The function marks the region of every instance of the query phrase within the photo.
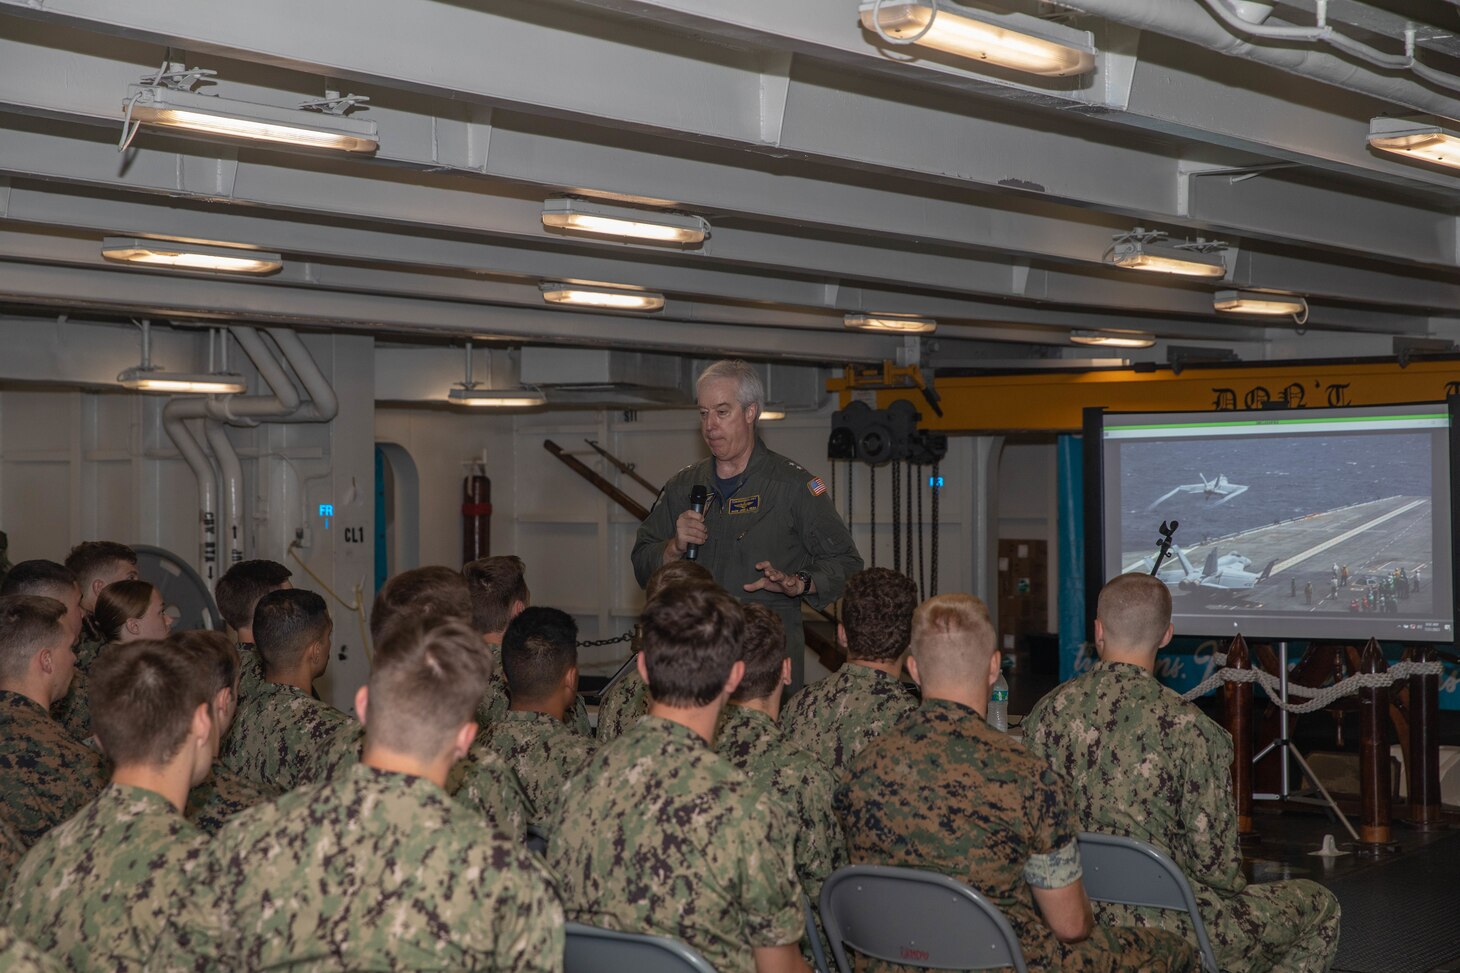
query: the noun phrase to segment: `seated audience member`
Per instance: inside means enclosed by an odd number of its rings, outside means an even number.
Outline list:
[[[772,797],[775,806],[789,812],[794,838],[794,857],[800,884],[814,907],[819,901],[821,885],[832,872],[847,863],[843,838],[832,808],[835,780],[814,756],[788,740],[777,724],[784,690],[791,684],[791,670],[782,620],[771,610],[754,602],[742,605],[746,622],[742,644],[745,674],[722,714],[715,741],[715,750]]]
[[[207,839],[181,815],[190,788],[205,777],[216,753],[219,732],[212,713],[209,666],[163,642],[139,641],[103,652],[92,671],[93,714],[97,738],[114,763],[110,783],[96,799],[38,841],[17,868],[3,898],[4,923],[77,973],[142,971],[151,958],[168,915],[197,889],[189,875]]]
[[[1110,581],[1099,594],[1095,632],[1099,663],[1040,700],[1024,723],[1025,741],[1061,775],[1071,796],[1079,828],[1137,838],[1165,850],[1190,879],[1219,966],[1233,973],[1327,970],[1336,954],[1339,931],[1339,904],[1331,891],[1305,878],[1249,885],[1243,875],[1230,773],[1234,750],[1228,733],[1193,705],[1162,685],[1153,673],[1156,656],[1172,637],[1170,593],[1165,584],[1145,574],[1125,574]],[[1196,941],[1185,915],[1101,903],[1097,912],[1111,921],[1172,930]]]
[[[998,679],[1000,659],[992,625],[984,602],[966,594],[933,597],[918,607],[912,625],[909,673],[922,689],[922,706],[871,741],[852,761],[835,798],[852,862],[939,871],[965,883],[997,904],[1017,934],[1029,971],[1197,971],[1195,951],[1177,936],[1160,931],[1096,926],[1083,886],[1076,826],[1058,776],[1008,735],[992,729],[983,721],[992,684]]]
[[[517,615],[507,627],[500,650],[510,693],[510,708],[497,723],[483,730],[492,749],[513,769],[536,810],[538,823],[545,824],[554,817],[564,782],[593,753],[593,742],[564,725],[577,698],[577,625],[569,615],[556,609],[532,606]]]
[[[216,835],[179,918],[164,936],[157,970],[398,970],[561,971],[564,915],[541,864],[514,840],[493,831],[477,815],[453,802],[442,789],[450,768],[464,756],[478,730],[472,716],[489,680],[490,662],[472,628],[460,622],[432,623],[409,617],[376,642],[370,681],[356,696],[356,707],[366,726],[362,760],[332,781],[298,790],[235,817]]]
[[[234,641],[220,631],[193,630],[172,634],[167,641],[180,652],[197,658],[205,665],[210,676],[209,688],[212,713],[220,741],[226,738],[236,713],[240,678],[240,652]],[[276,796],[277,792],[238,774],[215,762],[206,778],[190,791],[184,815],[206,834],[213,835],[229,817]]]
[[[376,596],[370,618],[372,638],[378,641],[388,629],[411,618],[434,624],[454,619],[471,624],[472,608],[468,582],[461,573],[441,566],[430,566],[406,571],[389,579]],[[525,838],[527,825],[537,816],[514,770],[488,746],[487,734],[484,727],[466,758],[455,767],[447,782],[447,789],[459,802],[480,812],[494,828],[519,839]],[[482,654],[491,660],[492,655],[483,644]]]
[[[568,918],[613,929],[674,937],[694,948],[720,973],[806,971],[798,946],[804,925],[788,823],[770,797],[710,747],[720,711],[741,680],[744,619],[740,605],[724,591],[706,586],[670,586],[647,605],[641,618],[643,647],[638,666],[652,696],[648,715],[598,751],[564,787],[559,816],[551,827],[547,860],[558,880]]]
[[[224,767],[258,784],[281,792],[324,779],[344,754],[347,763],[358,749],[359,727],[354,719],[316,698],[313,683],[325,673],[329,661],[333,627],[325,601],[313,592],[293,588],[277,590],[260,599],[254,614],[255,643],[264,666],[264,680],[253,694],[240,700],[232,729],[222,750]]]
[[[648,689],[637,668],[640,638],[634,640],[634,663],[602,695],[598,711],[597,736],[600,743],[611,741],[648,712]],[[716,584],[712,574],[696,561],[677,560],[661,566],[652,573],[645,585],[645,602],[651,601],[667,586],[685,583]]]
[[[73,634],[74,651],[81,652],[80,643],[85,617],[80,606],[80,588],[72,572],[60,563],[44,560],[28,560],[15,565],[0,584],[0,595],[30,595],[53,598],[67,607],[66,625]],[[89,734],[84,708],[86,696],[85,674],[80,670],[79,658],[70,690],[52,705],[51,715],[74,736],[84,740]]]
[[[172,619],[166,612],[161,592],[148,582],[137,580],[122,580],[109,585],[100,592],[94,604],[91,619],[92,630],[102,639],[102,646],[92,660],[109,651],[108,646],[124,644],[140,640],[158,640],[166,638],[171,629]],[[53,710],[53,714],[77,740],[86,741],[92,737],[88,680],[84,673],[78,673],[68,694]]]
[[[139,579],[136,551],[126,545],[109,541],[90,541],[79,544],[71,550],[64,562],[66,568],[72,572],[80,589],[80,606],[89,624],[100,592],[109,585],[118,581]],[[94,631],[87,631],[77,649],[77,666],[83,672],[87,672],[97,653],[106,640]]]
[[[272,591],[291,588],[292,572],[282,564],[269,560],[256,559],[234,563],[215,584],[215,595],[220,613],[229,626],[234,630],[240,653],[241,674],[239,692],[246,696],[263,680],[262,665],[254,644],[253,625],[254,612],[260,599]]]
[[[64,973],[66,968],[56,961],[42,953],[29,943],[17,937],[15,933],[0,925],[0,969],[8,973]]]
[[[26,852],[27,846],[16,829],[4,817],[0,817],[0,890],[4,889],[14,868]]]
[[[106,759],[74,738],[48,714],[52,703],[67,692],[74,668],[73,635],[66,622],[67,608],[55,599],[24,595],[0,596],[0,814],[28,847],[98,794],[106,781]]]
[[[889,569],[873,567],[859,572],[846,582],[837,639],[847,653],[847,662],[832,675],[806,686],[786,703],[781,722],[790,741],[813,753],[839,779],[851,760],[868,742],[917,707],[917,695],[900,681],[913,613],[917,605],[917,590],[912,580]]]

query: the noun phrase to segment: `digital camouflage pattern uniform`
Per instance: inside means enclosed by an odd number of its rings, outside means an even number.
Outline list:
[[[65,967],[43,954],[32,945],[16,936],[14,932],[0,925],[0,969],[8,973],[63,973]]]
[[[240,670],[238,696],[241,701],[256,693],[265,682],[262,659],[254,643],[242,643],[238,644],[240,660]]]
[[[86,741],[92,736],[89,704],[88,674],[106,643],[93,632],[88,618],[84,625],[82,634],[74,650],[76,658],[73,680],[66,694],[51,705],[51,714],[75,740]]]
[[[0,817],[0,890],[4,889],[9,878],[14,869],[26,852],[27,848],[18,831],[4,819]]]
[[[674,539],[677,519],[688,507],[693,487],[704,486],[710,499],[703,513],[709,538],[699,547],[698,561],[731,596],[762,604],[776,613],[783,622],[795,683],[801,682],[805,649],[801,601],[823,610],[840,597],[848,578],[862,569],[863,562],[846,525],[835,508],[825,482],[791,460],[771,451],[758,436],[745,469],[728,497],[720,497],[715,481],[712,456],[685,467],[668,480],[639,529],[631,557],[640,587],[663,562],[665,545]],[[780,571],[792,574],[805,570],[811,575],[814,591],[803,598],[791,598],[774,591],[745,592],[744,585],[764,578],[754,564],[768,560]]]
[[[0,814],[29,847],[52,828],[73,815],[104,788],[108,775],[106,758],[75,740],[37,703],[18,693],[0,690]]]
[[[458,803],[475,811],[494,830],[502,832],[518,842],[526,839],[528,824],[540,819],[532,802],[511,766],[489,746],[480,733],[465,758],[457,763],[448,778],[447,791]]]
[[[548,824],[556,815],[564,783],[593,753],[594,745],[592,741],[579,735],[558,719],[543,713],[509,710],[489,731],[488,746],[512,768],[536,811],[535,823]]]
[[[205,780],[190,790],[184,816],[205,833],[213,836],[228,819],[241,812],[278,796],[278,792],[215,764]]]
[[[281,792],[326,779],[329,773],[358,754],[362,726],[351,717],[293,686],[263,681],[251,695],[241,696],[232,727],[221,750],[220,761],[225,768],[254,782]]]
[[[1043,757],[1065,780],[1081,829],[1137,838],[1165,850],[1190,879],[1219,965],[1232,973],[1326,970],[1338,949],[1339,905],[1333,894],[1313,881],[1297,880],[1248,885],[1242,872],[1230,771],[1234,753],[1229,733],[1137,665],[1100,661],[1088,672],[1062,685],[1038,703],[1024,723],[1025,738],[1032,752]],[[1173,930],[1195,941],[1190,922],[1180,913],[1097,903],[1097,913],[1117,922]]]
[[[870,743],[852,762],[835,799],[852,862],[936,870],[965,883],[997,904],[1016,932],[1030,973],[1065,971],[1096,972],[1197,971],[1195,950],[1173,934],[1150,930],[1097,926],[1089,939],[1074,945],[1059,943],[1039,912],[1031,888],[1063,889],[1082,877],[1076,841],[1077,830],[1059,779],[1049,768],[1007,735],[989,727],[975,709],[949,700],[928,699],[913,713]]]
[[[719,973],[755,973],[753,948],[799,943],[804,923],[791,849],[792,839],[770,799],[691,730],[675,722],[650,716],[598,751],[565,787],[560,813],[550,829],[547,861],[558,879],[568,919],[593,925],[678,938],[700,952]]]
[[[790,741],[814,754],[837,779],[841,777],[852,759],[871,741],[918,706],[916,692],[900,681],[868,666],[848,662],[834,673],[804,688],[789,700],[781,715],[781,723]]]
[[[647,713],[650,699],[647,685],[635,668],[631,668],[602,695],[598,711],[597,738],[601,744],[615,739]]]
[[[3,923],[74,971],[141,971],[152,957],[164,925],[182,902],[198,894],[192,875],[207,839],[160,794],[137,787],[109,785],[96,800],[42,838],[19,865],[4,896]]]
[[[303,973],[345,970],[458,971],[557,973],[563,966],[563,913],[543,866],[512,839],[491,830],[428,779],[355,765],[331,782],[294,791],[234,818],[217,834],[202,862],[194,892],[163,938],[156,973],[208,970],[289,971]]]

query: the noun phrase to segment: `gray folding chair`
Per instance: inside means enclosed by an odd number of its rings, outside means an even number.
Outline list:
[[[715,973],[714,968],[695,950],[675,939],[650,935],[614,931],[572,922],[565,924],[564,973]]]
[[[803,908],[805,931],[805,935],[813,957],[815,973],[830,973],[815,914],[808,896],[803,893],[801,897]]]
[[[976,891],[948,876],[919,870],[884,866],[854,865],[840,869],[824,883],[820,899],[820,915],[840,973],[852,973],[846,948],[891,963],[924,968],[971,970],[1011,967],[1018,973],[1027,973],[1018,939],[999,909]]]
[[[1091,900],[1125,905],[1186,911],[1194,928],[1204,970],[1208,973],[1220,972],[1190,884],[1185,875],[1164,852],[1145,842],[1133,838],[1086,832],[1077,836],[1084,875],[1083,880],[1086,893]]]

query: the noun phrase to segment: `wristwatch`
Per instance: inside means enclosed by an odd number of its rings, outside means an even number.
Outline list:
[[[809,593],[812,583],[811,574],[807,571],[803,570],[796,573],[796,577],[800,579],[802,583],[802,589],[797,597],[803,597]]]

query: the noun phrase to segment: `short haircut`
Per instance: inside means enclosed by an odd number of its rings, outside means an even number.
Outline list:
[[[11,568],[0,585],[0,595],[27,594],[51,597],[79,587],[75,574],[63,565],[50,560],[37,559],[19,562]]]
[[[846,633],[849,659],[883,662],[895,660],[907,649],[910,637],[912,616],[918,602],[916,585],[906,576],[883,567],[874,567],[858,572],[848,580],[844,592],[841,611],[842,623]]]
[[[709,570],[696,561],[677,559],[662,565],[654,570],[648,579],[644,587],[646,602],[653,599],[666,588],[673,585],[688,584],[716,584],[713,576]]]
[[[780,683],[783,661],[788,657],[784,624],[778,615],[770,609],[758,603],[746,603],[741,606],[746,621],[742,645],[745,673],[731,700],[735,702],[743,702],[770,697]]]
[[[92,727],[105,753],[117,765],[163,765],[173,758],[186,741],[196,709],[211,702],[212,667],[202,657],[184,652],[165,641],[141,640],[113,647],[98,657],[88,676]]]
[[[65,620],[68,613],[64,604],[52,598],[32,595],[0,595],[0,679],[12,680],[23,677],[35,653],[66,635]]]
[[[211,693],[215,694],[224,688],[234,690],[239,676],[241,661],[238,648],[234,641],[222,632],[204,629],[184,631],[169,635],[167,641],[176,646],[179,651],[202,659],[209,668]]]
[[[148,582],[137,580],[122,580],[108,585],[98,594],[92,616],[94,627],[103,640],[110,643],[117,641],[127,620],[142,618],[149,608],[153,593],[156,589]]]
[[[1101,589],[1097,604],[1097,617],[1100,621],[1107,641],[1132,648],[1155,649],[1171,623],[1172,603],[1170,592],[1165,583],[1145,573],[1129,573],[1115,577]]]
[[[466,579],[470,593],[472,624],[480,634],[503,631],[510,620],[511,606],[516,601],[526,602],[529,594],[525,578],[525,565],[522,559],[514,555],[503,555],[479,559],[468,563],[462,568],[462,576]]]
[[[119,562],[137,565],[137,553],[130,547],[113,541],[88,541],[77,545],[70,552],[65,560],[65,566],[72,571],[79,585],[84,589],[90,586],[91,581],[105,573],[115,564]]]
[[[424,759],[434,759],[451,743],[461,726],[473,720],[477,708],[488,687],[492,672],[491,655],[483,650],[479,635],[462,619],[435,621],[419,616],[406,616],[390,626],[375,645],[365,723],[367,746],[377,744]]]
[[[528,607],[508,624],[502,643],[502,663],[510,694],[515,699],[531,701],[543,699],[554,691],[569,668],[577,664],[577,623],[564,611],[547,607]]]
[[[251,627],[255,608],[258,602],[265,594],[277,589],[292,577],[292,572],[282,564],[270,560],[257,559],[238,562],[230,567],[215,584],[215,596],[219,610],[225,621],[237,631]]]
[[[254,624],[255,645],[261,656],[266,674],[274,674],[296,668],[307,648],[325,636],[332,624],[327,605],[320,595],[304,589],[279,589],[262,597],[255,609]]]
[[[668,588],[646,606],[641,617],[644,659],[650,695],[657,702],[681,707],[709,705],[721,692],[735,662],[741,659],[745,620],[741,605],[721,589],[700,585],[682,585]]]
[[[756,406],[756,419],[764,411],[765,395],[763,382],[756,370],[746,361],[738,359],[727,359],[714,362],[703,370],[696,380],[696,394],[706,382],[728,379],[737,383],[737,401],[741,407]]]
[[[916,608],[911,627],[911,654],[917,665],[921,682],[966,683],[986,677],[989,661],[995,649],[996,635],[987,606],[980,598],[966,594],[944,594],[929,599]]]
[[[471,621],[472,607],[467,581],[460,573],[442,566],[429,566],[405,571],[389,579],[377,594],[371,609],[370,626],[372,640],[380,639],[387,628],[404,617],[422,617],[434,621],[456,620]]]

